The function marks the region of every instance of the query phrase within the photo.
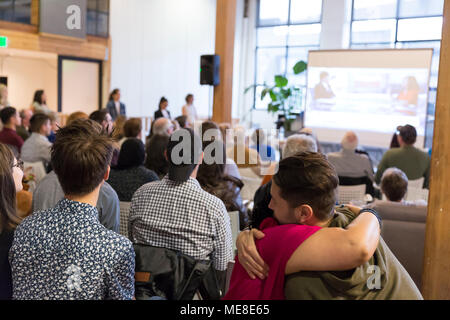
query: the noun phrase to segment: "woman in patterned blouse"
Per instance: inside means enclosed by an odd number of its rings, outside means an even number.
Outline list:
[[[15,159],[11,150],[5,145],[0,143],[0,231],[0,300],[12,299],[12,288],[11,271],[8,259],[8,253],[12,243],[14,230],[21,220],[16,214],[16,192],[22,191],[22,184],[23,172],[21,168],[22,162]]]

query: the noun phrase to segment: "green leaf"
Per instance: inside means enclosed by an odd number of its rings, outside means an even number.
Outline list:
[[[279,111],[279,104],[275,104],[271,103],[268,106],[268,111],[271,112],[275,113]]]
[[[297,75],[303,72],[307,69],[307,64],[303,61],[298,61],[293,68],[294,74]]]
[[[278,95],[272,90],[269,91],[269,92],[271,99],[273,102],[278,100]]]
[[[255,85],[250,85],[252,86],[247,87],[244,92],[245,95],[248,91],[249,91],[255,88],[257,86]]]
[[[280,88],[285,87],[288,83],[288,79],[285,77],[280,75],[276,75],[275,78],[275,82],[276,86]]]
[[[263,100],[268,92],[270,91],[270,88],[265,88],[261,93],[261,100]]]
[[[281,89],[280,93],[281,93],[284,99],[286,99],[290,97],[292,93],[291,89],[289,88],[290,89],[285,90],[287,89]]]

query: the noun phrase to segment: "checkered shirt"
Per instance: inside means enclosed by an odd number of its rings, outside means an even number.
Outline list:
[[[220,271],[226,270],[228,262],[233,260],[230,218],[222,201],[216,197],[204,191],[196,179],[192,178],[185,182],[176,182],[169,180],[167,176],[160,181],[148,183],[137,190],[132,199],[129,218],[129,239],[134,243],[166,248],[178,251],[199,260],[212,260],[215,268]]]

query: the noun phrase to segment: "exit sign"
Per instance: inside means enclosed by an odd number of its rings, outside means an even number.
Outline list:
[[[7,48],[8,46],[8,38],[4,36],[0,36],[0,48]]]

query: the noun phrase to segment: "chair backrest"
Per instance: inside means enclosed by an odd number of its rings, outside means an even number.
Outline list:
[[[235,261],[229,261],[228,264],[226,276],[226,282],[224,295],[228,292],[230,283],[231,282],[231,278],[235,263]]]
[[[409,180],[408,183],[408,189],[411,188],[422,189],[423,187],[424,181],[424,177],[414,180]]]
[[[379,213],[383,220],[383,226],[381,235],[390,249],[409,274],[420,290],[421,284],[423,266],[424,248],[426,224],[427,206],[413,205],[404,205],[398,203],[379,201],[373,208]]]
[[[242,181],[244,185],[241,190],[240,193],[243,201],[244,200],[248,200],[250,201],[254,199],[254,196],[259,187],[261,186],[262,178],[253,178],[242,176],[241,177],[241,181]]]
[[[418,188],[408,187],[408,188],[405,201],[408,201],[424,200],[424,201],[428,202],[428,200],[429,190],[427,189]]]
[[[29,190],[32,194],[39,183],[46,175],[47,174],[44,165],[41,161],[37,162],[24,162],[24,171],[25,171],[29,170],[35,177],[35,183],[30,183],[30,188]]]
[[[128,220],[131,203],[132,202],[121,202],[119,203],[120,207],[120,226],[119,230],[120,234],[128,238],[129,235],[128,230]]]
[[[368,176],[358,177],[353,177],[339,176],[339,185],[342,186],[352,186],[364,184],[366,185],[366,188],[365,193],[374,196],[375,194],[375,187],[374,189],[373,183]]]
[[[236,240],[238,235],[240,231],[240,226],[239,213],[238,211],[234,211],[232,212],[228,212],[229,216],[230,216],[231,226],[232,235],[233,247],[233,251],[235,254],[237,249],[236,246]]]
[[[366,187],[365,183],[360,185],[350,186],[338,186],[338,200],[339,204],[344,204],[349,203],[352,201],[364,201]]]

